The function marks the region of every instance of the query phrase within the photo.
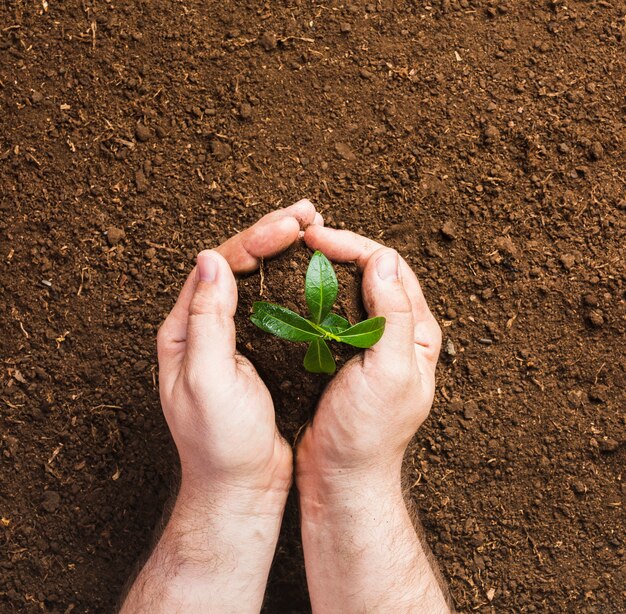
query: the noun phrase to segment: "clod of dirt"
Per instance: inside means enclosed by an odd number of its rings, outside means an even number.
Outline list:
[[[352,26],[348,23],[343,21],[340,25],[340,32],[343,34],[347,34],[351,32],[352,30]]]
[[[252,106],[248,103],[242,103],[240,106],[239,110],[239,114],[242,119],[247,119],[251,118],[252,114]]]
[[[30,99],[33,104],[37,104],[43,101],[44,97],[42,93],[38,91],[33,91],[30,97]]]
[[[457,238],[457,232],[455,226],[451,220],[447,220],[441,227],[440,231],[444,238],[451,241]]]
[[[580,407],[583,405],[585,392],[579,390],[572,390],[567,393],[567,397],[568,401],[572,407]]]
[[[500,138],[500,134],[501,134],[499,129],[493,125],[487,125],[484,130],[483,135],[487,143],[491,143],[496,141]]]
[[[135,130],[135,135],[137,139],[141,142],[147,142],[152,136],[152,131],[146,125],[142,123],[138,123]]]
[[[597,310],[593,310],[587,314],[586,319],[593,327],[598,328],[603,326],[605,322],[604,318],[601,312]]]
[[[116,245],[126,237],[125,232],[123,229],[112,226],[107,229],[106,234],[108,243],[112,246]]]
[[[9,453],[9,455],[14,456],[19,446],[19,442],[17,438],[9,435],[6,435],[2,438],[5,444],[6,449]]]
[[[504,236],[505,237],[500,237],[495,240],[495,245],[497,249],[505,255],[513,259],[517,259],[519,255],[519,250],[515,245],[510,237]]]
[[[592,293],[588,293],[583,296],[583,303],[585,306],[592,307],[596,307],[599,305],[599,301],[597,296]]]
[[[594,385],[589,391],[588,396],[591,401],[597,403],[603,403],[607,402],[610,398],[610,391],[608,387],[604,385]]]
[[[59,493],[52,490],[48,490],[43,493],[42,503],[41,506],[43,510],[49,513],[52,513],[56,511],[60,505],[61,501],[61,497]]]
[[[146,192],[149,186],[149,182],[143,169],[140,168],[136,171],[135,176],[135,180],[136,188],[138,193],[142,193]]]
[[[210,145],[213,156],[219,161],[225,161],[230,156],[232,152],[232,148],[229,144],[217,139],[212,141]]]
[[[604,149],[602,145],[599,141],[594,141],[591,145],[588,153],[591,160],[595,161],[599,160],[603,157],[604,153]]]
[[[357,158],[355,154],[350,147],[346,144],[338,141],[335,145],[335,150],[340,156],[342,158],[347,161],[355,161]]]
[[[271,51],[277,48],[277,37],[273,32],[265,31],[258,40],[261,47],[266,51]]]
[[[464,404],[463,411],[464,418],[467,420],[473,420],[477,415],[479,410],[478,405],[475,401],[469,401]]]
[[[619,442],[612,438],[601,439],[598,443],[600,451],[606,453],[612,453],[616,451],[619,447]]]
[[[562,254],[559,259],[560,259],[561,263],[566,270],[569,270],[574,266],[576,259],[575,255],[571,254]]]

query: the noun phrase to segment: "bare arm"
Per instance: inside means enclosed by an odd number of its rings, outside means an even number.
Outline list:
[[[431,614],[441,614],[449,612],[443,590],[439,584],[437,571],[432,567],[425,549],[419,540],[401,493],[399,477],[388,475],[378,482],[369,477],[360,483],[353,479],[337,492],[336,486],[329,487],[322,484],[307,489],[301,497],[302,533],[309,587],[314,612],[423,612]]]
[[[171,517],[159,542],[134,584],[121,610],[122,614],[188,613],[213,611],[223,613],[260,612],[268,575],[277,539],[287,490],[254,493],[233,491],[221,496],[180,493]]]
[[[314,612],[403,612],[437,614],[451,611],[436,567],[429,559],[427,546],[420,542],[402,497],[401,472],[403,454],[409,441],[429,413],[434,393],[434,376],[441,338],[439,327],[429,310],[415,275],[396,252],[350,232],[311,226],[304,235],[307,244],[337,261],[355,261],[363,273],[362,287],[364,304],[370,316],[386,317],[385,333],[378,343],[346,364],[324,392],[310,427],[305,432],[297,450],[296,478],[300,496],[303,542],[307,575]]]
[[[251,363],[237,353],[234,318],[237,302],[237,289],[234,274],[255,270],[261,258],[276,254],[296,241],[304,227],[323,221],[310,202],[301,201],[290,207],[273,212],[214,250],[202,252],[175,305],[159,331],[158,340],[160,397],[163,411],[179,453],[181,468],[181,487],[172,515],[158,544],[133,585],[122,608],[123,613],[259,612],[292,476],[292,449],[277,432],[272,399]]]

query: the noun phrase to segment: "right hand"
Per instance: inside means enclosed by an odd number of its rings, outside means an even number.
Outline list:
[[[427,305],[416,276],[397,252],[352,232],[309,225],[304,237],[308,247],[322,251],[330,259],[339,262],[355,261],[363,273],[362,288],[364,305],[370,317],[381,316],[386,318],[385,333],[378,343],[346,364],[332,381],[322,396],[311,424],[304,434],[297,451],[296,471],[299,489],[305,496],[327,486],[340,491],[361,479],[371,485],[375,482],[400,485],[400,472],[404,452],[411,438],[427,417],[433,401],[435,386],[435,370],[441,343],[441,331]]]

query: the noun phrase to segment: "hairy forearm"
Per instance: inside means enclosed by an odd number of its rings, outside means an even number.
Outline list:
[[[310,595],[314,612],[372,612],[385,611],[438,614],[450,611],[437,576],[417,535],[403,499],[399,479],[343,481],[341,488],[329,487],[322,481],[301,487],[302,534]]]
[[[260,612],[268,575],[277,540],[287,492],[280,491],[254,494],[234,492],[226,496],[188,494],[182,489],[178,497],[170,519],[155,549],[133,585],[121,610],[122,614],[189,612]]]

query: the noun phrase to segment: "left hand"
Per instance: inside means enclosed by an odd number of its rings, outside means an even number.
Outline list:
[[[236,489],[239,498],[245,500],[249,492],[288,491],[292,473],[292,450],[276,429],[273,403],[270,395],[251,363],[237,352],[234,316],[237,304],[237,289],[234,274],[248,272],[257,268],[261,258],[276,255],[296,241],[308,225],[322,223],[322,217],[308,200],[302,200],[290,207],[270,213],[250,228],[233,237],[214,250],[203,251],[198,256],[197,265],[189,276],[174,307],[159,330],[158,345],[160,392],[163,411],[180,456],[182,472],[181,493],[213,494]]]

